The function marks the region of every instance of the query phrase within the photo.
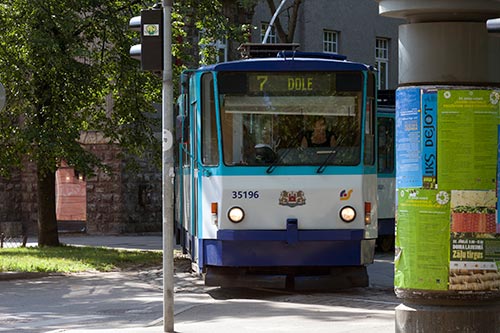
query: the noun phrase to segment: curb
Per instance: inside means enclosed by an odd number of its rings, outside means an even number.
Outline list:
[[[21,279],[34,279],[44,277],[51,275],[56,275],[58,274],[43,272],[0,272],[0,281],[18,280]]]

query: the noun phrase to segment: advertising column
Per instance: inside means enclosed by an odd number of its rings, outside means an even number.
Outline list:
[[[458,87],[437,86],[433,87],[411,87],[398,89],[396,101],[396,135],[397,167],[396,176],[397,198],[397,214],[395,268],[395,291],[398,296],[409,299],[494,299],[500,297],[500,228],[498,211],[500,156],[499,136],[500,91],[494,88]]]

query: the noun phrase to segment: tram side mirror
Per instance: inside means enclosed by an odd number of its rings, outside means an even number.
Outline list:
[[[274,162],[276,158],[276,154],[270,146],[266,144],[257,144],[255,147],[256,162],[261,164],[265,164]]]
[[[187,118],[183,115],[178,115],[176,118],[176,138],[177,142],[184,143],[188,141],[188,134],[189,136],[188,129]]]

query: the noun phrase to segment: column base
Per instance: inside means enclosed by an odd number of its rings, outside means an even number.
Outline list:
[[[418,332],[423,333],[456,332],[500,333],[500,304],[496,302],[479,305],[469,305],[466,303],[458,305],[438,305],[416,304],[412,302],[410,303],[403,303],[396,307],[395,316],[395,332],[400,333]]]

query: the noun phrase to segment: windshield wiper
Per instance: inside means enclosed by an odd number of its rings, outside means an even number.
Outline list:
[[[338,148],[340,144],[344,141],[345,137],[345,136],[337,143],[336,143],[334,147],[331,147],[331,150],[330,150],[328,155],[321,165],[320,165],[316,171],[317,174],[323,173],[326,168],[327,168],[328,164],[327,164],[330,160],[337,152],[336,148]]]
[[[283,154],[279,155],[278,154],[278,158],[274,160],[270,166],[266,169],[266,173],[270,174],[271,173],[272,173],[278,164],[279,163],[284,159],[291,150],[295,148],[294,146],[299,143],[299,141],[305,133],[305,132],[302,128],[294,138],[290,147],[285,150]]]

